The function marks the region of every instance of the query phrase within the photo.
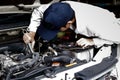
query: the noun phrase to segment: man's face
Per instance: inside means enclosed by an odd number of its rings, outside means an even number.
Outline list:
[[[75,18],[74,18],[70,21],[68,21],[66,25],[61,27],[60,30],[61,31],[65,31],[70,28],[71,25],[75,22]]]
[[[66,25],[60,28],[60,31],[65,31],[70,28],[71,24],[69,23],[66,24]]]

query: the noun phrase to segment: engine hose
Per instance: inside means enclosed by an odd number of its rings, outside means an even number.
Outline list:
[[[49,63],[54,62],[58,62],[67,63],[71,63],[72,59],[71,57],[62,55],[63,56],[57,56],[53,57],[49,56],[44,57],[44,62],[46,63],[48,63],[51,62]]]
[[[5,51],[20,52],[23,53],[25,52],[25,45],[22,43],[12,43],[14,44],[3,45],[5,46],[0,46],[0,53],[4,52]],[[18,48],[18,46],[19,46],[19,47]]]
[[[10,78],[12,71],[11,71],[7,74],[6,79],[6,80],[10,80]]]
[[[43,72],[46,70],[52,69],[54,67],[49,66],[51,67],[44,67],[42,68],[40,67],[36,69],[29,72],[23,76],[17,78],[11,79],[9,80],[28,80],[28,77],[30,80],[30,78],[38,76],[37,74],[38,74],[42,72],[44,74]]]
[[[27,67],[32,67],[33,64],[39,60],[39,53],[35,53],[34,52],[32,61],[22,64],[19,64],[15,66],[10,68],[8,73],[6,77],[6,80],[10,80],[11,74],[14,72],[16,72],[20,70],[24,70],[26,66]]]

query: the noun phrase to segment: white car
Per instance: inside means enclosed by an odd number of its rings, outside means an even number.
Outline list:
[[[117,50],[116,44],[112,45],[105,45],[97,50],[95,47],[86,48],[84,49],[74,45],[74,40],[77,40],[70,35],[74,35],[74,34],[71,30],[67,36],[63,36],[64,41],[60,41],[62,40],[58,38],[51,42],[46,42],[45,40],[39,39],[36,36],[36,42],[33,50],[30,44],[25,44],[22,39],[23,34],[26,32],[26,28],[28,27],[31,15],[32,10],[37,7],[41,5],[42,5],[39,0],[30,0],[27,2],[24,0],[6,0],[2,1],[0,1],[0,80],[117,80],[117,77],[111,76],[111,72],[115,67],[116,63],[118,62],[116,50]],[[72,37],[72,41],[70,38],[69,40],[65,37]],[[91,50],[94,50],[94,53],[90,53]],[[55,2],[55,0],[52,1]]]

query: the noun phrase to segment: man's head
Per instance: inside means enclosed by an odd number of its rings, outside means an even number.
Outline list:
[[[56,2],[58,3],[54,3],[47,8],[43,15],[43,19],[39,28],[38,27],[38,31],[37,31],[39,35],[40,36],[44,39],[49,40],[53,39],[60,30],[64,30],[63,31],[67,29],[68,27],[67,23],[71,23],[72,20],[74,16],[74,12],[70,5],[66,3],[64,3]],[[67,24],[67,28],[63,29],[60,28],[64,27],[62,28],[66,27]]]

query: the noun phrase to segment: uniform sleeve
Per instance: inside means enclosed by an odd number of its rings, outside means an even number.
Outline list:
[[[109,45],[113,44],[113,42],[99,38],[93,38],[94,43],[96,48],[98,48],[104,45],[104,44],[108,44]]]
[[[32,13],[30,23],[28,27],[28,31],[36,32],[37,28],[40,26],[41,20],[42,20],[44,11],[48,8],[49,4],[46,5],[45,3],[45,5],[41,5],[41,6],[35,9],[34,10]]]

